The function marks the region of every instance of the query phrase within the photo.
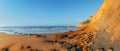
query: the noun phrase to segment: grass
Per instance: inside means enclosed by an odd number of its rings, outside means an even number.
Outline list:
[[[81,24],[86,24],[90,22],[90,20],[87,20],[80,23]],[[91,19],[93,16],[90,16]]]
[[[87,20],[80,23],[81,24],[86,24],[90,22],[90,20]]]
[[[93,16],[90,16],[91,19]]]

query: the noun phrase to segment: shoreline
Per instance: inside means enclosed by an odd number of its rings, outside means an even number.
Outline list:
[[[20,35],[16,34],[18,35],[11,34],[13,35],[5,33],[0,33],[0,42],[3,42],[1,43],[0,44],[0,50],[6,51],[4,50],[13,51],[67,51],[65,50],[70,51],[68,50],[72,51],[76,51],[83,50],[83,51],[87,50],[91,50],[91,48],[90,48],[93,43],[93,42],[95,35],[93,33],[89,32],[86,32],[89,30],[85,29],[80,29],[82,30],[77,30],[66,32],[55,33],[47,34],[28,34]],[[89,41],[88,43],[86,42]],[[83,44],[86,43],[88,44]],[[92,38],[89,38],[90,37]]]
[[[16,27],[15,26],[11,27],[2,27],[0,28],[0,32],[4,32],[10,34],[50,34],[54,33],[67,32],[70,30],[76,30],[77,28],[75,26],[71,26],[68,30],[68,27],[66,26],[27,26],[29,27],[25,26],[20,26]]]

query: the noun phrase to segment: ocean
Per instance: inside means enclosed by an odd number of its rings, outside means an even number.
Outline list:
[[[2,32],[10,34],[46,34],[53,33],[66,32],[71,30],[75,30],[78,29],[74,26],[14,26],[10,27],[0,27],[0,32]]]

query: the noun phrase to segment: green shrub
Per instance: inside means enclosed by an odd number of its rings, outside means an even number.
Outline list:
[[[91,19],[93,16],[90,16]]]
[[[90,22],[90,20],[86,20],[86,21],[81,22],[81,24],[86,24]]]

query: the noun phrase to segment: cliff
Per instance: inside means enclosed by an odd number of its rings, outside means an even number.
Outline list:
[[[94,40],[95,44],[93,45],[94,49],[102,48],[106,49],[105,50],[109,48],[113,48],[114,50],[115,51],[120,51],[120,45],[119,47],[120,43],[120,0],[105,0],[103,4],[93,17],[89,18],[89,22],[88,22],[84,24],[78,24],[77,27],[82,27],[91,26],[97,28],[98,32],[96,33],[97,37],[95,41]]]

